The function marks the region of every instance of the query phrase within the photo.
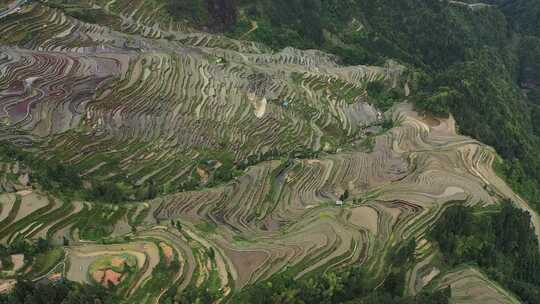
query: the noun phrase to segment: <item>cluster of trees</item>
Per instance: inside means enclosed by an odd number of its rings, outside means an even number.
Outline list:
[[[51,244],[44,238],[40,238],[34,242],[30,242],[26,240],[21,239],[17,239],[8,245],[0,244],[0,256],[5,257],[3,256],[14,254],[25,254],[28,258],[44,252],[51,248]]]
[[[90,7],[82,5],[80,1],[66,0],[53,0],[45,1],[41,0],[42,3],[48,6],[56,9],[63,10],[66,15],[73,17],[85,22],[98,24],[99,23],[112,17],[106,13],[107,12],[100,8]]]
[[[499,161],[495,163],[494,167],[497,172],[506,179],[507,183],[517,192],[527,199],[530,205],[538,211],[540,210],[540,188],[536,179],[531,178],[529,174],[525,171],[524,167],[526,167],[523,162],[516,158],[508,161]]]
[[[256,1],[238,1],[241,8],[248,15],[238,19],[237,27],[233,31],[233,36],[242,36],[250,27],[248,20],[256,20],[258,24],[258,29],[250,34],[250,38],[264,43],[273,48],[278,49],[288,46],[306,49],[311,48],[319,49],[327,42],[325,31],[336,33],[340,32],[353,15],[356,0],[331,0],[327,1],[315,0],[277,0],[273,1],[263,0]],[[354,49],[336,47],[335,50],[341,55],[349,53],[358,54]],[[328,48],[335,47],[329,43]],[[352,58],[355,56],[342,56]]]
[[[515,31],[528,35],[540,36],[540,0],[515,0],[511,1],[503,0],[492,0],[489,2],[500,5],[501,9],[508,17]]]
[[[243,170],[260,162],[280,158],[281,154],[278,149],[274,149],[262,154],[248,156],[246,159],[240,161],[237,166],[239,170]]]
[[[219,292],[212,292],[208,285],[208,280],[202,286],[198,287],[193,286],[189,286],[180,294],[176,298],[176,303],[183,304],[189,304],[193,303],[208,304],[214,303],[224,296]],[[164,303],[174,303],[173,297],[171,296],[170,300],[166,298],[165,299]]]
[[[98,285],[82,285],[67,281],[46,284],[40,283],[36,284],[30,281],[19,279],[13,291],[7,294],[0,294],[0,304],[90,304],[112,304],[121,302],[119,298]]]
[[[236,24],[237,18],[237,7],[234,0],[168,0],[168,13],[180,21],[186,21],[198,26],[204,26],[216,31],[224,31],[229,30]]]
[[[81,188],[83,182],[74,168],[66,166],[54,160],[50,160],[44,161],[35,157],[32,153],[26,152],[24,150],[9,142],[3,141],[0,144],[0,160],[11,162],[17,161],[24,166],[31,168],[31,177],[48,190],[52,190],[57,189],[61,191]]]
[[[135,185],[132,183],[127,183],[123,181],[118,181],[113,179],[113,180],[102,181],[94,180],[91,182],[92,186],[88,189],[84,189],[83,198],[90,201],[95,201],[109,203],[119,203],[129,201],[134,201],[149,200],[155,198],[161,190],[152,178],[141,185]]]
[[[40,237],[36,242],[31,243],[27,241],[23,240],[17,240],[10,244],[6,245],[0,244],[0,260],[4,269],[10,269],[14,266],[11,259],[11,255],[16,254],[24,254],[26,263],[31,263],[35,256],[39,254],[43,253],[51,248],[51,247],[48,241]]]
[[[463,7],[463,13],[448,9],[450,5],[447,1],[395,0],[377,0],[371,1],[349,0],[331,0],[327,1],[315,0],[280,0],[276,1],[258,0],[255,1],[239,1],[238,6],[246,13],[244,17],[257,21],[259,25],[258,30],[252,33],[249,38],[263,42],[277,49],[288,46],[323,49],[341,56],[346,63],[352,64],[381,63],[387,58],[392,58],[421,67],[429,67],[433,65],[443,67],[463,59],[467,47],[479,42],[496,41],[490,36],[503,35],[506,31],[498,32],[499,28],[476,34],[474,26],[490,27],[489,21],[498,17],[486,13],[488,23],[483,17],[479,22],[472,24],[477,16],[465,16],[466,20],[459,14],[473,14]],[[247,30],[245,20],[240,17],[235,34],[241,35]]]
[[[11,243],[4,245],[0,244],[0,260],[2,263],[3,270],[8,270],[13,269],[14,264],[12,262],[11,255],[20,254],[24,255],[24,265],[18,270],[16,275],[21,279],[43,274],[51,268],[58,259],[60,259],[62,254],[62,250],[50,244],[48,240],[41,238],[34,241],[30,241],[25,239],[17,239]],[[30,265],[33,267],[28,267]]]
[[[540,248],[528,213],[512,206],[511,202],[506,201],[502,205],[502,209],[494,213],[482,213],[476,216],[470,208],[462,206],[455,206],[448,208],[438,221],[435,227],[429,234],[430,239],[437,242],[447,264],[454,266],[464,263],[472,263],[477,265],[493,279],[512,291],[521,298],[524,303],[540,303]]]
[[[196,24],[202,25],[208,23],[208,11],[206,5],[205,0],[170,0],[168,3],[168,10],[170,14],[174,17],[179,20],[187,20]]]
[[[370,99],[377,108],[383,111],[390,109],[392,105],[404,99],[404,95],[397,89],[388,89],[382,80],[369,82],[367,86],[367,91]]]
[[[292,304],[315,303],[328,303],[389,304],[429,304],[433,303],[442,304],[449,303],[450,289],[422,293],[414,297],[406,297],[402,296],[403,289],[399,288],[391,277],[387,278],[382,286],[376,289],[371,278],[358,267],[354,267],[346,271],[339,272],[328,272],[324,274],[303,279],[295,280],[291,274],[279,274],[266,281],[254,285],[232,299],[234,303],[288,303]]]
[[[91,201],[95,201],[109,203],[118,203],[126,201],[151,199],[157,196],[159,190],[155,182],[151,179],[141,185],[136,185],[125,181],[111,180],[102,181],[89,178],[84,179],[79,174],[78,167],[66,165],[55,158],[45,160],[9,142],[3,141],[0,144],[0,160],[11,162],[17,161],[30,172],[30,178],[32,183],[38,184],[45,190],[69,199],[74,198],[79,198]]]

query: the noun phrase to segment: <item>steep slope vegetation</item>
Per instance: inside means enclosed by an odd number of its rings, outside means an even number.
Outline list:
[[[462,2],[430,0],[325,1],[314,0],[294,1],[238,1],[237,6],[237,25],[230,34],[235,37],[263,42],[277,49],[290,45],[302,48],[320,48],[338,55],[348,64],[370,64],[382,62],[388,58],[398,59],[419,71],[415,100],[418,107],[439,114],[450,112],[454,114],[463,132],[495,147],[506,161],[500,170],[520,193],[537,205],[539,201],[540,163],[536,155],[540,148],[538,111],[538,89],[529,87],[538,81],[535,66],[538,62],[538,40],[526,35],[538,35],[540,6],[538,1],[498,1],[495,6],[477,5],[466,5]],[[526,88],[525,96],[521,89]],[[252,31],[254,23],[258,26]]]

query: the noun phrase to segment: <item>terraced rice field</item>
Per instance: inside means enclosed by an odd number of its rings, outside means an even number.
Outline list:
[[[517,299],[495,283],[486,278],[486,276],[474,268],[463,268],[444,275],[440,279],[437,283],[441,286],[446,286],[450,285],[452,287],[453,299],[455,303],[486,303],[490,304],[515,303],[521,303]]]
[[[163,7],[148,8],[144,1],[91,1],[108,15],[100,24],[85,23],[44,2],[18,3],[0,13],[0,36],[10,38],[0,44],[0,139],[35,148],[33,152],[44,161],[54,158],[77,169],[83,177],[142,185],[151,180],[165,189],[157,199],[114,206],[80,201],[66,201],[37,189],[16,193],[0,193],[0,238],[3,243],[42,237],[66,248],[63,276],[72,281],[91,282],[90,266],[101,258],[125,254],[136,257],[137,269],[122,291],[133,302],[152,302],[173,286],[178,295],[187,288],[211,285],[224,296],[283,271],[292,272],[298,278],[359,263],[379,279],[384,278],[389,250],[409,239],[419,240],[447,207],[457,202],[479,206],[493,205],[502,197],[509,197],[524,209],[531,209],[494,174],[491,166],[497,155],[491,147],[457,133],[454,118],[437,119],[416,113],[403,94],[403,102],[383,114],[373,105],[366,88],[374,80],[404,92],[409,92],[405,68],[391,62],[381,67],[362,66],[342,67],[334,57],[317,51],[284,50],[272,53],[264,46],[193,31],[169,19],[151,23]],[[456,301],[470,297],[486,303],[512,303],[511,299],[473,269],[438,275],[426,253],[426,262],[411,273],[408,291],[415,294],[434,279],[441,286],[452,285]],[[222,151],[228,151],[235,165],[256,158],[230,182],[209,184],[211,172],[223,162]],[[166,284],[150,291],[158,264],[178,262]],[[366,150],[361,144],[372,126],[382,131],[372,136],[372,147]],[[196,178],[203,181],[191,191],[179,191],[179,187]],[[473,295],[461,292],[463,284],[478,286]],[[294,157],[299,150],[317,154],[312,157]],[[104,220],[107,227],[93,227],[91,220]],[[391,120],[393,126],[386,131],[380,126]],[[536,230],[540,225],[533,211]]]
[[[114,175],[125,176],[139,185],[150,179],[163,184],[176,184],[192,175],[194,160],[206,159],[212,151],[233,151],[236,162],[267,153],[281,154],[302,149],[317,150],[324,146],[336,150],[336,133],[346,138],[353,139],[364,126],[380,123],[381,116],[373,107],[360,101],[366,100],[365,87],[368,82],[380,79],[396,85],[404,68],[390,64],[385,67],[340,67],[332,57],[319,52],[289,49],[270,55],[254,47],[241,52],[228,48],[211,47],[200,42],[216,38],[208,35],[182,34],[196,40],[193,46],[182,39],[158,40],[132,36],[95,25],[86,24],[64,15],[62,11],[32,3],[1,19],[0,34],[4,35],[25,19],[32,20],[32,28],[19,29],[31,36],[31,43],[22,38],[12,43],[25,49],[1,48],[2,68],[2,119],[6,125],[25,131],[36,140],[49,136],[39,149],[44,158],[57,155],[87,175],[111,178],[111,160],[115,160]],[[125,47],[132,42],[138,47]],[[86,46],[73,46],[75,42]]]

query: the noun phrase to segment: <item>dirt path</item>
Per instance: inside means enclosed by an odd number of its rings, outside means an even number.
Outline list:
[[[258,23],[255,21],[251,21],[251,29],[249,30],[245,33],[239,38],[240,40],[245,38],[247,36],[253,32],[258,29]]]
[[[26,3],[26,0],[19,0],[11,2],[7,5],[7,9],[1,8],[0,6],[0,18],[2,18],[19,11],[20,10],[20,6]]]
[[[484,3],[467,3],[460,1],[449,1],[449,3],[457,5],[460,5],[465,6],[471,9],[476,9],[490,7],[495,6],[490,4]]]

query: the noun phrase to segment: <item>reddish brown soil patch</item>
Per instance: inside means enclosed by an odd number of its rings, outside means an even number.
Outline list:
[[[171,247],[163,242],[160,242],[159,245],[162,250],[165,257],[167,261],[167,263],[170,263],[172,261],[173,257],[174,256],[172,247]]]
[[[60,273],[54,273],[52,274],[48,277],[48,279],[49,281],[54,282],[58,281],[62,279],[62,274]]]
[[[116,272],[111,269],[106,269],[104,270],[99,270],[92,273],[92,277],[94,281],[99,283],[104,287],[108,287],[111,285],[117,286],[116,285],[120,284],[123,278],[123,274],[121,273]]]
[[[105,272],[105,277],[103,281],[103,285],[105,286],[109,286],[109,283],[113,284],[115,286],[119,284],[121,282],[122,278],[122,274],[114,271],[110,269],[107,269]]]

